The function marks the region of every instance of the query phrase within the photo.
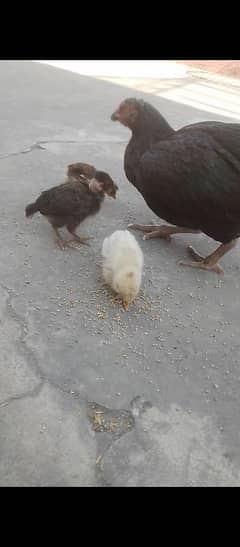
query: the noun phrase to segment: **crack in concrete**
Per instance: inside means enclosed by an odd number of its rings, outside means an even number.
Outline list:
[[[33,369],[36,375],[40,380],[37,386],[30,390],[26,391],[20,395],[11,396],[7,399],[0,402],[0,408],[7,406],[13,402],[21,400],[28,397],[36,397],[47,383],[52,387],[60,392],[80,399],[82,403],[87,403],[87,398],[75,390],[75,391],[63,387],[57,384],[44,374],[32,349],[29,348],[26,341],[26,337],[29,333],[28,326],[24,318],[19,315],[14,308],[12,301],[16,296],[13,290],[9,288],[2,283],[0,285],[4,291],[8,294],[5,310],[6,314],[14,321],[20,325],[21,332],[19,338],[15,343],[19,350],[24,356],[26,362],[31,369]]]
[[[29,153],[36,149],[38,149],[45,150],[45,149],[41,144],[40,142],[36,142],[28,148],[27,148],[24,150],[10,153],[2,155],[0,155],[0,160],[15,156],[16,156]]]
[[[86,424],[89,420],[88,419],[87,408],[90,403],[86,393],[81,393],[76,390],[62,386],[50,379],[47,375],[43,373],[36,356],[33,350],[28,347],[26,339],[29,333],[29,329],[26,319],[17,312],[14,307],[13,300],[16,296],[15,292],[4,284],[0,283],[1,288],[5,291],[8,296],[6,302],[4,311],[9,318],[17,323],[20,327],[20,334],[16,342],[15,341],[16,346],[23,355],[29,367],[33,369],[39,380],[38,384],[33,389],[27,390],[21,394],[12,396],[7,399],[0,402],[0,410],[11,404],[21,401],[28,398],[36,398],[47,384],[54,389],[65,395],[78,399],[79,403],[86,408]],[[105,478],[104,465],[104,460],[107,453],[110,448],[118,438],[118,436],[111,435],[110,439],[108,434],[104,440],[103,445],[99,445],[96,434],[95,435],[96,446],[98,446],[98,455],[95,464],[96,482],[99,487],[112,487],[111,483]],[[133,401],[130,402],[131,411],[129,412],[134,420],[132,412],[132,405]],[[115,410],[114,412],[118,414],[119,412]]]
[[[20,395],[12,396],[7,399],[0,402],[0,409],[7,406],[13,402],[22,400],[26,398],[34,398],[38,396],[43,388],[48,384],[49,386],[62,393],[70,396],[74,398],[78,398],[81,403],[87,403],[87,398],[84,397],[78,392],[62,388],[62,387],[51,380],[45,376],[43,376],[39,384],[34,388]]]
[[[43,386],[44,382],[44,377],[40,368],[37,361],[36,357],[32,351],[32,350],[28,348],[25,338],[28,333],[28,327],[25,321],[15,310],[12,304],[12,301],[15,296],[14,291],[2,283],[0,285],[5,292],[6,292],[8,296],[5,307],[5,312],[8,317],[15,322],[20,326],[20,335],[15,343],[20,352],[25,358],[27,363],[34,371],[36,375],[40,380],[39,384],[32,389],[25,392],[20,395],[16,395],[9,398],[0,402],[0,408],[4,407],[14,401],[19,400],[25,397],[33,397],[38,394]]]
[[[79,144],[79,145],[83,142],[79,140],[62,140],[58,139],[54,140],[49,139],[51,140],[41,140],[37,141],[29,147],[23,150],[6,154],[0,155],[0,160],[15,156],[26,154],[30,153],[35,150],[46,150],[46,146],[45,148],[44,145],[51,144]],[[94,139],[96,140],[82,139],[84,140],[84,144],[94,144],[98,143],[103,144],[127,144],[127,141],[119,140],[121,141],[98,140]]]
[[[44,381],[42,380],[34,389],[24,393],[20,395],[17,395],[10,397],[7,399],[0,402],[0,409],[7,406],[13,402],[21,400],[29,397],[30,398],[34,398],[38,396],[42,389],[44,385]]]
[[[71,388],[66,388],[53,381],[43,373],[36,356],[33,350],[28,347],[26,339],[29,333],[29,329],[26,319],[17,312],[14,307],[13,300],[16,296],[15,292],[4,284],[0,283],[1,288],[5,291],[8,296],[6,302],[4,311],[9,318],[17,323],[20,327],[20,334],[16,342],[15,341],[16,346],[23,355],[29,367],[33,369],[39,380],[38,384],[33,389],[27,390],[21,394],[12,396],[7,399],[0,402],[0,410],[11,404],[21,401],[28,398],[36,398],[47,384],[54,389],[65,395],[78,399],[79,403],[86,408],[86,423],[89,421],[87,412],[87,408],[90,403],[86,393],[81,393],[76,390],[71,390]],[[96,482],[99,487],[112,487],[111,483],[106,479],[104,469],[104,460],[106,455],[119,436],[111,435],[110,439],[108,434],[104,440],[103,445],[99,444],[95,433],[95,438],[98,455],[95,464]],[[133,421],[132,405],[133,401],[130,404],[131,411],[128,411],[132,416]],[[119,413],[116,409],[112,412]]]

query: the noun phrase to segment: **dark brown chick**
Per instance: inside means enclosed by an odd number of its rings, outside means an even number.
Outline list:
[[[68,165],[66,182],[78,182],[89,185],[90,181],[96,174],[98,172],[95,167],[89,164],[80,162]],[[112,181],[110,176],[108,180],[106,177],[105,184],[105,192],[109,197],[116,198],[116,193],[118,189],[117,185]]]
[[[42,215],[46,217],[52,226],[56,236],[56,241],[61,249],[67,246],[72,246],[72,243],[88,244],[87,240],[91,238],[78,236],[75,232],[77,228],[87,217],[92,216],[99,212],[102,203],[106,194],[115,199],[118,188],[110,176],[104,172],[95,170],[95,174],[89,180],[88,184],[80,184],[75,181],[66,182],[41,193],[35,202],[28,205],[25,210],[26,217],[30,217],[39,211]],[[61,236],[58,229],[65,226],[72,236],[71,240],[65,241]]]

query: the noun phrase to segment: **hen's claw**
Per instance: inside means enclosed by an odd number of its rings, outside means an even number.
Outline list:
[[[165,239],[169,241],[171,240],[170,234],[172,233],[173,229],[172,227],[163,225],[156,225],[152,224],[148,225],[132,224],[128,224],[128,228],[146,232],[146,235],[143,236],[143,240],[153,239],[154,238],[158,238]]]
[[[215,263],[207,262],[207,258],[205,258],[201,255],[191,246],[190,245],[187,249],[189,254],[195,260],[193,261],[180,261],[179,264],[185,266],[193,267],[194,268],[198,268],[207,271],[212,271],[218,274],[223,274],[224,272],[222,268],[219,264]]]
[[[180,260],[179,265],[188,266],[190,267],[197,268],[207,271],[212,271],[218,274],[223,274],[224,272],[222,268],[218,264],[210,265],[204,263],[204,261],[202,262],[181,261]]]
[[[160,238],[170,242],[171,241],[171,237],[169,234],[162,232],[164,231],[159,230],[155,230],[151,232],[150,232],[143,236],[143,240],[147,240],[155,238]]]

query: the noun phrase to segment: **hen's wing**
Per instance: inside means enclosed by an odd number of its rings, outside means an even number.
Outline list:
[[[238,161],[240,161],[240,123],[233,123],[213,122],[209,122],[202,122],[189,125],[184,127],[178,131],[178,134],[182,134],[190,130],[192,135],[193,135],[195,131],[200,131],[207,136],[207,135],[213,138],[223,149],[231,154]]]
[[[159,142],[144,154],[140,162],[137,175],[139,188],[149,206],[157,215],[171,223],[193,228],[198,228],[209,233],[206,228],[216,229],[221,232],[220,224],[226,231],[226,223],[233,224],[237,222],[240,228],[240,162],[208,133],[196,127],[192,130],[180,131],[171,138],[166,141]]]

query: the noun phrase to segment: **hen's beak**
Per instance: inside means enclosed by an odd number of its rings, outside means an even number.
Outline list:
[[[119,114],[118,110],[117,112],[116,110],[111,116],[111,120],[114,121],[118,121],[120,119]]]

